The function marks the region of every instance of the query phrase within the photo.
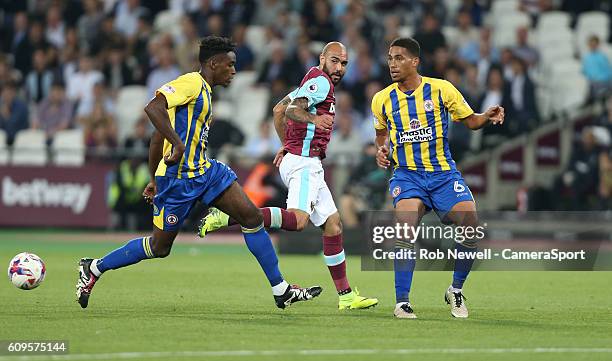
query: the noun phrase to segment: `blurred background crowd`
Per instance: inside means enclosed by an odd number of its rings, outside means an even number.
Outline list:
[[[157,88],[185,72],[198,71],[197,39],[207,35],[231,36],[237,45],[237,76],[231,88],[213,92],[215,124],[209,138],[210,154],[230,161],[251,163],[246,189],[263,204],[284,202],[283,188],[268,161],[280,145],[270,120],[273,105],[297,86],[307,69],[318,64],[318,53],[325,42],[339,40],[349,48],[349,64],[344,79],[336,91],[335,133],[329,146],[328,163],[334,166],[334,192],[344,211],[345,223],[357,224],[360,210],[380,208],[384,205],[388,174],[375,168],[370,100],[375,93],[391,83],[385,61],[389,42],[399,36],[412,36],[422,44],[422,75],[448,79],[459,89],[476,112],[496,103],[505,107],[507,120],[504,126],[473,132],[459,124],[453,124],[449,135],[454,158],[459,164],[506,141],[528,134],[546,123],[574,115],[586,105],[595,109],[590,121],[576,137],[571,156],[547,191],[551,194],[565,195],[562,201],[551,201],[537,208],[574,209],[583,197],[592,197],[589,208],[608,209],[612,183],[612,163],[610,159],[610,132],[612,128],[612,75],[610,37],[612,4],[603,0],[287,0],[0,0],[0,143],[17,152],[20,132],[25,150],[39,140],[45,144],[43,161],[26,161],[21,164],[61,163],[51,150],[66,147],[83,151],[83,157],[70,162],[109,161],[117,164],[109,194],[109,204],[120,212],[145,213],[139,194],[148,177],[145,164],[149,137],[152,129],[141,109]],[[7,157],[5,163],[20,164],[16,157]],[[533,187],[539,198],[543,189]]]

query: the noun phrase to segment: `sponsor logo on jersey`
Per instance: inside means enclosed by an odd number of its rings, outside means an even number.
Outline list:
[[[411,119],[410,122],[410,129],[415,130],[415,129],[419,129],[421,126],[421,124],[419,120],[417,119]]]
[[[433,140],[433,131],[431,127],[425,127],[414,130],[401,132],[398,133],[399,137],[399,143],[414,143],[427,142]]]
[[[430,112],[434,110],[434,104],[432,100],[425,100],[424,105],[425,110],[428,112]]]

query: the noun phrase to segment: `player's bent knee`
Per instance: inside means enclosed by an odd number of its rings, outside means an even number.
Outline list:
[[[264,221],[263,215],[260,209],[255,207],[253,207],[253,209],[248,211],[248,214],[246,214],[242,223],[241,222],[241,226],[248,228],[255,228],[260,226]]]
[[[151,250],[155,258],[164,258],[170,255],[172,246],[170,245],[164,244],[153,239],[151,245]]]

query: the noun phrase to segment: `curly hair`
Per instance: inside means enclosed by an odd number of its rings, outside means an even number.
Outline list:
[[[204,63],[210,58],[215,55],[225,53],[232,51],[235,51],[236,45],[228,38],[216,36],[207,36],[200,40],[199,47],[199,59],[200,63]]]

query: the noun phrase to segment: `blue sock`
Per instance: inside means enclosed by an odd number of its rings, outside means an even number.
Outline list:
[[[471,269],[475,259],[457,259],[455,261],[453,277],[452,287],[456,288],[461,289]],[[474,253],[477,251],[477,247],[471,248],[459,243],[456,243],[455,248],[458,252],[456,253]]]
[[[96,263],[97,270],[101,273],[111,269],[116,269],[137,263],[142,260],[154,257],[151,248],[151,237],[142,237],[131,240],[123,246],[111,252],[105,256]]]
[[[242,227],[242,232],[247,246],[250,251],[256,258],[264,272],[271,286],[275,286],[284,281],[278,266],[278,259],[272,244],[271,240],[262,223],[260,226],[250,229]]]
[[[415,259],[394,259],[395,284],[396,298],[396,303],[405,302],[409,302],[409,294],[411,287],[412,280],[416,261]]]

